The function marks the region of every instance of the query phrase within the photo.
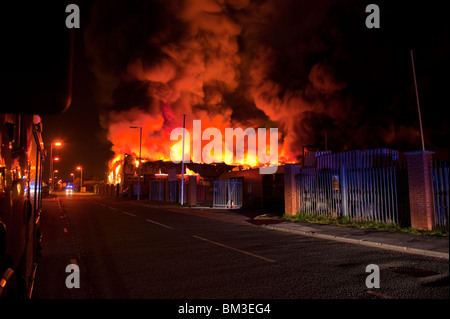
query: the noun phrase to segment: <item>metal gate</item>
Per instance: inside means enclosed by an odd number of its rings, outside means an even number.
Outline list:
[[[213,207],[236,208],[242,208],[242,193],[243,189],[242,184],[242,179],[230,179],[228,180],[222,180],[214,181],[213,186]]]
[[[213,207],[226,207],[227,205],[227,181],[225,180],[217,180],[219,181],[214,181],[213,186],[214,187],[213,192]]]
[[[229,179],[228,182],[228,199],[227,204],[229,208],[241,208],[242,206],[242,197],[243,190],[242,183],[242,179]]]

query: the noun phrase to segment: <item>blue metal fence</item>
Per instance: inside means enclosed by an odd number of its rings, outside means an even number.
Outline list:
[[[399,223],[399,207],[405,204],[398,201],[402,192],[399,188],[399,178],[406,175],[398,173],[405,168],[400,164],[398,151],[387,149],[378,149],[376,150],[363,150],[332,154],[328,153],[318,153],[314,161],[309,163],[311,167],[304,167],[300,169],[300,173],[296,176],[297,190],[297,196],[299,212],[330,217],[342,217],[347,215],[348,219],[391,223]]]
[[[449,169],[448,162],[433,162],[433,176],[434,198],[434,220],[435,226],[447,228],[448,230],[449,224]]]

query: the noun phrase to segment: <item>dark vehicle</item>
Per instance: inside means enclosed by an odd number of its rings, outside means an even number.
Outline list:
[[[39,116],[14,114],[0,114],[0,137],[1,141],[0,162],[0,247],[1,264],[0,296],[10,295],[15,296],[23,295],[31,296],[34,278],[41,239],[40,224],[40,216],[42,205],[42,194],[41,187],[42,183],[43,163],[45,158],[40,129],[41,125]]]
[[[40,218],[42,206],[42,180],[44,163],[46,159],[44,145],[41,135],[42,131],[41,115],[62,113],[69,107],[71,99],[72,62],[73,50],[73,30],[65,25],[67,1],[26,1],[26,3],[15,1],[2,4],[2,19],[0,19],[0,37],[2,41],[2,53],[0,60],[0,144],[0,297],[31,298],[42,236],[40,229]]]

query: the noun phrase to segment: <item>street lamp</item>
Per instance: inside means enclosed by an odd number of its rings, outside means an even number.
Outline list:
[[[70,175],[71,175],[73,179],[72,184],[74,184],[74,173],[70,173]]]
[[[138,126],[130,126],[130,128],[135,129],[139,128],[140,132],[139,147],[139,156],[138,173],[138,190],[137,199],[138,201],[140,200],[141,186],[140,188],[141,172],[141,149],[142,131],[142,127]]]
[[[62,143],[58,141],[51,143],[50,158],[50,166],[51,184],[51,191],[55,190],[54,189],[54,181],[53,162],[54,160],[58,161],[59,159],[58,157],[54,159],[53,158],[53,146],[57,147],[61,147],[62,145]]]
[[[83,170],[81,166],[79,166],[78,165],[77,170],[80,170],[80,191],[81,193],[82,183],[83,181],[82,176],[82,172]]]

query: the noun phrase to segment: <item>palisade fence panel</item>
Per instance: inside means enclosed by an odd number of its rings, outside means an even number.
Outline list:
[[[448,223],[449,215],[449,169],[448,162],[439,161],[433,163],[433,176],[434,198],[434,220],[435,226],[449,229],[449,221]]]
[[[169,181],[169,202],[176,203],[178,199],[178,182],[176,181]]]
[[[227,199],[227,181],[225,180],[217,180],[213,182],[213,188],[214,186],[213,193],[213,206],[216,207],[227,207],[228,204]]]
[[[165,191],[164,182],[160,180],[151,180],[151,200],[158,201],[164,201]]]
[[[302,167],[296,177],[297,193],[297,206],[300,213],[333,217],[341,217],[346,216],[351,220],[371,221],[389,223],[399,223],[399,196],[404,194],[403,190],[399,192],[398,181],[405,182],[398,177],[406,174],[397,174],[405,168],[400,165],[398,151],[387,149],[354,151],[332,154],[330,152],[317,154],[313,167]]]

